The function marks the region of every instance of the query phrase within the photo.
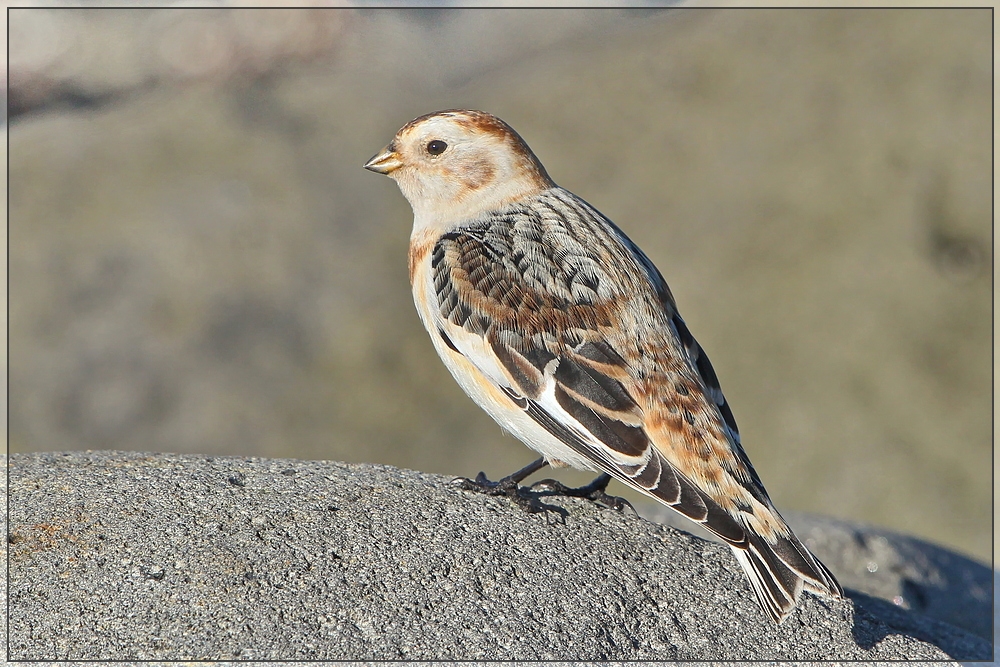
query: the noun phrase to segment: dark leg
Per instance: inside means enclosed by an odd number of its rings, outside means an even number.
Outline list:
[[[604,505],[610,508],[622,511],[626,506],[638,515],[635,509],[626,499],[606,494],[606,488],[611,478],[609,474],[601,474],[588,485],[576,488],[568,487],[555,479],[547,479],[537,482],[530,487],[531,490],[539,489],[550,492],[554,495],[560,495],[585,498]]]
[[[496,482],[489,481],[484,472],[479,473],[475,480],[460,477],[454,480],[462,489],[482,493],[493,496],[508,496],[524,509],[532,513],[546,511],[546,507],[533,498],[523,495],[519,483],[548,464],[543,457]]]

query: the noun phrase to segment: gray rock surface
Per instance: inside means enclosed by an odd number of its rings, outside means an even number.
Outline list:
[[[879,528],[808,514],[785,511],[784,516],[801,539],[836,573],[841,584],[845,587],[962,628],[989,641],[993,640],[993,574],[988,566],[955,552],[915,538]],[[711,541],[720,542],[715,536],[662,505],[642,504],[636,507],[642,516],[652,521],[672,526]]]
[[[799,610],[779,627],[765,619],[727,548],[665,526],[572,499],[542,497],[553,509],[547,515],[523,513],[508,500],[461,492],[444,477],[382,466],[309,461],[109,452],[15,455],[10,460],[10,647],[12,659],[157,660],[236,659],[660,660],[703,659],[813,660],[909,660],[989,659],[989,643],[957,628],[857,593],[842,603],[806,596]]]

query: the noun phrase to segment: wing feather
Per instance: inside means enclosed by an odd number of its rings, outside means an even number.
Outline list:
[[[551,435],[613,476],[667,504],[694,521],[702,523],[728,541],[742,543],[746,539],[741,525],[702,489],[658,452],[644,424],[634,373],[627,359],[630,354],[609,338],[599,323],[618,319],[618,314],[595,312],[613,310],[622,295],[620,290],[603,302],[592,299],[599,292],[613,292],[614,280],[588,263],[572,259],[587,249],[561,246],[539,255],[537,247],[556,243],[535,225],[513,216],[507,234],[497,234],[497,228],[451,232],[438,241],[433,254],[434,285],[441,318],[475,336],[488,327],[483,352],[492,355],[494,363],[485,365],[502,370],[502,378],[487,372],[513,402]],[[499,283],[507,287],[502,301],[494,300],[490,325],[476,325],[475,301]],[[572,327],[560,326],[562,317],[574,307],[591,311]],[[572,284],[586,285],[588,302],[571,304]],[[520,242],[515,230],[522,230],[525,241]],[[578,276],[586,268],[591,269],[585,277]],[[523,274],[530,267],[530,280]]]

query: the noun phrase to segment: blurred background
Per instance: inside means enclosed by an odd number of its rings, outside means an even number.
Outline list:
[[[556,181],[598,207],[628,233],[661,268],[691,329],[711,356],[741,428],[745,447],[779,508],[820,513],[912,533],[988,561],[991,549],[992,405],[992,10],[462,9],[94,9],[52,7],[9,11],[9,444],[11,451],[110,449],[375,462],[452,475],[501,477],[535,457],[466,399],[439,361],[413,309],[405,265],[411,212],[393,182],[360,168],[411,117],[443,108],[470,107],[493,112],[518,129]],[[589,474],[558,473],[568,483],[583,483]]]

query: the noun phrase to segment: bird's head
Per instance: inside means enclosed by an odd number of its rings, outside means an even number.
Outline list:
[[[404,125],[386,147],[364,165],[366,169],[392,177],[414,210],[416,226],[446,227],[502,207],[517,200],[553,186],[543,167],[520,136],[503,121],[487,113],[471,110],[447,110],[421,116]]]

